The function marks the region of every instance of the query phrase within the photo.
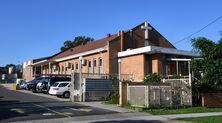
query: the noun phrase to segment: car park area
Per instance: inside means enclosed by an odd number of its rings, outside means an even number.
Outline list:
[[[23,90],[30,91],[34,93],[48,94],[49,95],[56,96],[62,98],[69,98],[70,94],[69,90],[70,86],[70,82],[71,80],[70,76],[64,76],[52,75],[54,76],[49,75],[45,75],[43,76],[37,77],[34,79],[30,81],[26,82],[19,83],[18,87]]]
[[[23,90],[19,91],[21,90],[16,91],[10,90],[0,85],[0,106],[1,104],[0,111],[0,122],[11,122],[16,121],[37,120],[47,119],[60,118],[67,118],[79,116],[90,115],[110,114],[117,113],[117,112],[112,111],[104,109],[97,108],[89,106],[83,105],[77,103],[73,103],[69,102],[69,99],[60,99],[54,96],[47,95],[38,93],[33,93],[29,91]]]

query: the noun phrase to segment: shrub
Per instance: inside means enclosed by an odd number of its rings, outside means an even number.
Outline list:
[[[146,75],[143,80],[144,80],[145,83],[160,83],[162,78],[159,74],[155,73],[147,75]]]

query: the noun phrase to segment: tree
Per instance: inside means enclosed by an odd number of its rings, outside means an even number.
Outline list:
[[[72,47],[75,47],[79,45],[83,44],[83,45],[90,41],[93,41],[94,39],[90,37],[82,36],[79,36],[75,37],[73,41],[69,40],[67,40],[63,43],[65,44],[59,49],[62,51],[66,50]]]
[[[216,43],[209,39],[202,37],[198,38],[196,38],[192,39],[192,45],[194,48],[196,50],[200,52],[202,56],[202,59],[192,61],[192,66],[194,69],[198,69],[203,72],[203,76],[199,79],[201,80],[195,84],[195,87],[197,87],[200,93],[201,92],[217,92],[222,91],[222,40],[218,41],[218,43]]]

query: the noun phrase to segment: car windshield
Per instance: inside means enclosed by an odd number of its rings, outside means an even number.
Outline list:
[[[56,87],[59,83],[55,83],[51,86],[53,87]]]

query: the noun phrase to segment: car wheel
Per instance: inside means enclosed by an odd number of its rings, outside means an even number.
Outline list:
[[[36,93],[36,90],[32,88],[31,91],[34,93]]]
[[[41,92],[41,89],[36,89],[36,92],[39,93]]]
[[[64,98],[69,98],[70,97],[70,93],[67,91],[68,92],[64,92],[63,95]]]

